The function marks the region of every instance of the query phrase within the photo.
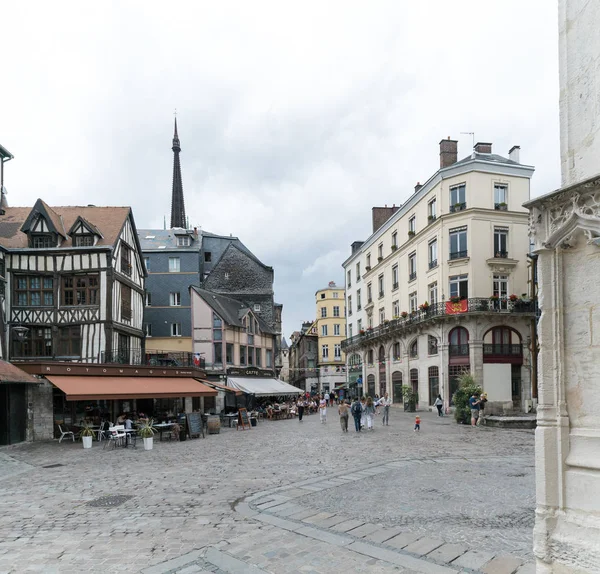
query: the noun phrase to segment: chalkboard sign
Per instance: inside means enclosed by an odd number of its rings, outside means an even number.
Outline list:
[[[237,429],[245,430],[246,428],[251,429],[251,426],[247,409],[243,408],[238,410],[238,422]]]
[[[202,417],[202,413],[186,413],[187,419],[187,423],[188,435],[192,438],[196,436],[200,436],[205,437],[203,424]]]

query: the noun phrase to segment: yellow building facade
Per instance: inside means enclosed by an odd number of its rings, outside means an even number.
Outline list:
[[[316,315],[314,327],[318,336],[318,358],[319,392],[333,391],[337,386],[343,385],[346,381],[345,355],[342,351],[341,344],[346,337],[346,322],[345,289],[336,286],[335,282],[330,282],[326,288],[317,291],[315,295]]]

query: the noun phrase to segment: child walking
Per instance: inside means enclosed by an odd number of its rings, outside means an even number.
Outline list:
[[[319,405],[320,421],[323,424],[327,422],[327,402],[325,398],[321,398]]]
[[[415,418],[414,432],[420,432],[420,426],[421,420],[419,416],[417,415]]]

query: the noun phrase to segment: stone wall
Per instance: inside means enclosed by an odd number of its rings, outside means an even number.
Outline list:
[[[54,438],[55,429],[54,428],[53,403],[53,386],[47,381],[38,385],[28,385],[27,400],[28,404],[27,411],[27,419],[26,441],[32,441],[49,440]]]

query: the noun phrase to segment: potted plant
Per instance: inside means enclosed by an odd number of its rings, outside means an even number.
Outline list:
[[[416,412],[416,407],[418,400],[418,394],[413,391],[411,387],[407,386],[402,386],[402,394],[404,401],[404,410],[410,412]]]
[[[493,295],[489,297],[489,300],[493,302],[497,302],[499,300],[499,296],[497,295]]]
[[[458,376],[459,387],[453,396],[453,403],[455,407],[454,413],[455,419],[458,424],[470,424],[471,414],[469,404],[469,398],[475,393],[482,393],[482,388],[475,383],[472,374],[467,371]]]
[[[415,236],[415,231],[411,231],[413,230],[409,231],[408,232],[408,237],[411,238]]]
[[[391,248],[392,252],[396,251],[398,247],[397,245],[392,245]]]
[[[366,334],[366,331],[363,329],[360,329],[359,333],[362,337],[363,336]]]
[[[401,316],[404,320],[408,315],[409,314],[405,311],[404,310],[401,314]]]
[[[424,312],[427,312],[429,308],[429,304],[426,300],[424,303],[419,306],[420,310]]]
[[[435,218],[435,216],[433,215],[429,215],[428,217],[428,221],[433,221]]]
[[[516,294],[512,294],[509,296],[509,300],[512,302],[516,302],[519,298]]]
[[[82,423],[80,435],[82,440],[84,450],[92,447],[92,442],[95,435],[95,431],[91,427],[90,423],[86,421]]]
[[[384,256],[378,256],[378,262],[382,262],[384,258],[382,257]]]
[[[369,265],[365,266],[365,270],[368,271],[372,270],[371,269],[371,267],[372,266]]]
[[[459,296],[451,296],[450,298],[450,302],[453,303],[460,303],[461,299],[461,297]]]
[[[454,209],[457,211],[462,209],[464,203],[458,202],[454,204]]]
[[[498,205],[499,210],[507,210],[507,203],[505,202],[500,202]]]
[[[153,427],[153,419],[148,419],[138,427],[138,434],[143,440],[145,450],[153,450],[153,438],[156,431]]]

